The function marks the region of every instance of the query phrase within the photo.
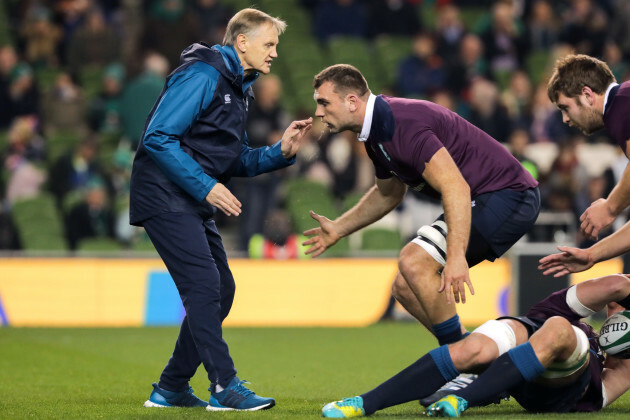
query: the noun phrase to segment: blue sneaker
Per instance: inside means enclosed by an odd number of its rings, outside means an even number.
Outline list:
[[[209,411],[253,411],[273,408],[275,404],[274,398],[266,398],[258,396],[244,385],[247,381],[241,381],[238,377],[234,377],[227,387],[220,392],[211,392],[209,403],[206,408]]]
[[[428,407],[425,413],[427,417],[460,417],[462,413],[468,408],[468,402],[464,399],[455,395],[449,395],[432,404]]]
[[[209,404],[194,395],[192,387],[189,387],[188,391],[174,392],[165,390],[159,387],[157,383],[152,383],[153,389],[148,400],[144,403],[144,407],[205,407]]]
[[[360,417],[365,416],[365,411],[363,407],[363,398],[357,395],[356,397],[346,398],[340,401],[332,402],[325,405],[322,409],[322,416],[328,418],[343,418]]]

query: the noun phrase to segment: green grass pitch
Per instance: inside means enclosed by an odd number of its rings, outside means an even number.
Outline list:
[[[0,328],[0,419],[47,418],[69,419],[174,418],[286,419],[319,418],[321,406],[328,402],[367,391],[414,361],[437,344],[435,340],[416,323],[383,323],[366,328],[227,328],[224,333],[241,378],[252,382],[251,388],[261,395],[275,397],[278,405],[269,411],[241,413],[211,413],[201,409],[148,409],[142,407],[171,351],[178,332],[175,328],[63,329]],[[513,401],[481,409],[471,409],[463,416],[472,418],[513,419],[536,418],[593,419],[628,418],[630,411],[630,395],[622,398],[602,413],[535,416],[524,411]],[[410,419],[419,417],[423,409],[416,403],[412,402],[376,413],[372,418]],[[208,381],[201,367],[191,384],[200,398],[208,398]]]

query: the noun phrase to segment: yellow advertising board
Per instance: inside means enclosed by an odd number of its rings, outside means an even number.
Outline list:
[[[185,314],[172,279],[159,259],[3,258],[0,262],[0,324],[16,326],[116,326],[178,325]],[[397,259],[326,259],[279,261],[235,259],[230,262],[236,282],[236,297],[230,314],[225,322],[225,326],[365,326],[378,321],[385,312],[391,297],[390,288],[397,270]],[[458,304],[458,312],[465,325],[477,325],[485,321],[511,312],[508,304],[511,280],[511,265],[508,259],[499,259],[493,263],[484,262],[470,270],[476,294],[467,293],[467,304]],[[583,275],[575,276],[574,281],[620,271],[620,262],[602,263]]]

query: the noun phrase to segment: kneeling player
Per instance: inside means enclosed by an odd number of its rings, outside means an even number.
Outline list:
[[[505,317],[486,322],[463,340],[433,350],[399,373],[374,389],[362,395],[327,404],[322,410],[324,417],[355,417],[368,415],[382,409],[428,396],[461,373],[483,373],[470,385],[442,399],[428,407],[426,414],[430,416],[457,417],[469,407],[486,405],[507,391],[529,412],[547,412],[596,411],[610,404],[630,388],[630,361],[609,357],[605,359],[599,346],[597,333],[581,319],[607,307],[609,315],[630,306],[630,280],[627,276],[618,274],[590,280],[552,294],[531,308],[524,317]]]

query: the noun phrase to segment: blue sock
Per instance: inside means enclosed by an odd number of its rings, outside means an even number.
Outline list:
[[[487,404],[493,402],[504,392],[525,381],[531,381],[540,375],[545,369],[538,359],[529,341],[512,349],[495,360],[484,373],[479,376],[474,382],[467,387],[453,393],[468,401],[469,406],[478,406]]]
[[[450,357],[447,346],[443,346],[430,352],[396,375],[370,391],[362,395],[365,413],[368,415],[385,408],[426,397],[434,392],[447,382],[460,374],[455,368]]]
[[[440,345],[449,344],[456,342],[462,339],[461,326],[458,314],[449,319],[445,321],[438,324],[432,326],[432,330]]]
[[[529,342],[527,342],[516,347],[507,352],[514,364],[526,381],[532,381],[545,371],[546,369],[540,362],[533,348]]]

